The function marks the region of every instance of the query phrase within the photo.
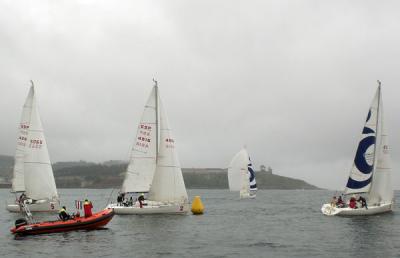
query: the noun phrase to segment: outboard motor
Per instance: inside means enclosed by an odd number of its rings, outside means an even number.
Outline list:
[[[28,224],[26,219],[22,218],[18,219],[15,221],[15,227],[17,228],[21,226],[27,225]]]

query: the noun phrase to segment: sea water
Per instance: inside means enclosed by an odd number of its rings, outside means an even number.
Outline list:
[[[0,210],[0,257],[213,257],[400,257],[400,211],[397,205],[392,213],[366,217],[326,217],[320,211],[322,204],[330,200],[334,192],[323,190],[258,190],[256,199],[239,200],[239,194],[223,190],[188,190],[189,197],[200,195],[205,207],[205,215],[144,215],[140,216],[130,215],[120,216],[116,215],[104,230],[80,231],[21,237],[14,237],[9,230],[20,215],[11,213],[5,210],[5,199],[13,199],[8,189],[0,189],[0,195],[4,203]],[[62,202],[70,212],[76,211],[74,201],[88,198],[93,202],[95,212],[105,207],[113,189],[59,189]],[[57,215],[41,214],[34,217],[38,220],[55,219]],[[396,199],[399,200],[399,192],[396,192]],[[111,198],[115,200],[115,190]]]

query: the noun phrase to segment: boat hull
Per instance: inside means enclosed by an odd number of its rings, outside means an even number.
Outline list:
[[[52,221],[36,223],[22,226],[16,228],[12,228],[10,231],[14,234],[23,235],[30,235],[52,233],[56,233],[69,231],[80,230],[92,230],[97,229],[103,227],[111,220],[114,215],[114,211],[111,209],[106,209],[95,214],[87,218],[81,217],[76,218],[65,221],[57,220],[59,221]]]
[[[393,203],[385,203],[378,206],[368,206],[368,209],[364,208],[360,208],[354,209],[348,207],[342,208],[334,207],[330,205],[332,204],[324,204],[321,209],[321,211],[324,215],[331,216],[365,216],[379,214],[389,212],[391,212],[393,208]]]
[[[240,195],[240,199],[255,199],[256,198],[256,194],[252,194],[248,195]]]
[[[52,212],[56,213],[59,211],[60,207],[60,205],[58,201],[52,201],[48,202],[44,202],[29,204],[27,204],[28,207],[31,212]],[[22,212],[18,203],[14,203],[12,204],[8,204],[6,205],[6,209],[10,212]]]
[[[136,215],[159,214],[187,214],[189,211],[189,204],[164,203],[149,203],[141,208],[137,205],[131,206],[119,206],[116,204],[111,204],[106,207],[114,209],[115,214],[122,215]]]

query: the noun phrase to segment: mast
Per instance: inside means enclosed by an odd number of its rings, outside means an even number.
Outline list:
[[[373,182],[373,178],[376,167],[376,158],[377,154],[376,149],[378,142],[379,121],[380,106],[381,90],[381,81],[377,80],[378,84],[378,101],[377,110],[376,127],[376,135],[374,149],[374,155],[373,164],[374,168],[372,172],[371,179],[371,185]],[[368,192],[369,193],[370,193],[372,188],[371,186]]]
[[[154,88],[155,86],[155,104],[156,122],[156,163],[157,165],[157,160],[159,148],[158,144],[159,126],[158,108],[158,82],[153,77],[153,82],[155,83]]]

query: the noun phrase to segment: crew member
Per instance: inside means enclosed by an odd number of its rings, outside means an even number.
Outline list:
[[[359,199],[356,201],[361,202],[361,207],[363,208],[364,206],[367,210],[368,209],[366,199],[364,197],[360,196],[359,195]]]
[[[91,202],[89,201],[87,200],[89,199],[85,199],[84,206],[84,212],[85,218],[88,217],[92,216],[92,210],[93,206]]]
[[[21,203],[25,202],[23,201],[27,199],[27,195],[26,197],[25,193],[22,193],[19,198],[18,202]]]
[[[143,208],[145,198],[144,197],[144,193],[142,193],[138,198],[139,204],[141,209],[142,208]]]
[[[340,197],[339,195],[337,203],[337,207],[341,208],[344,207],[344,203],[341,195]]]
[[[59,218],[64,221],[68,220],[69,218],[70,220],[70,215],[66,212],[66,208],[64,205],[61,210],[60,208],[59,214]]]
[[[117,203],[119,206],[123,206],[122,205],[123,200],[122,193],[119,193],[117,199]]]
[[[332,200],[331,201],[331,205],[332,207],[336,207],[337,201],[336,196],[333,196]]]
[[[357,207],[356,202],[356,198],[355,197],[351,197],[349,203],[349,207],[353,209],[356,209]]]

